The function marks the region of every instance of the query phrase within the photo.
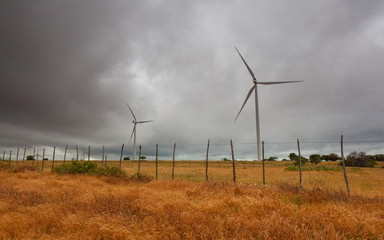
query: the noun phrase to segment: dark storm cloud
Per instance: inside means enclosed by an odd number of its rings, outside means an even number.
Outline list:
[[[125,102],[129,103],[140,120],[156,119],[156,122],[138,126],[138,141],[151,145],[158,143],[170,145],[177,141],[186,144],[205,143],[209,137],[215,143],[225,143],[231,137],[237,142],[255,142],[254,101],[252,96],[237,122],[233,121],[252,83],[250,76],[234,49],[234,44],[238,47],[260,81],[304,80],[304,83],[278,86],[260,86],[259,92],[262,138],[269,141],[304,139],[338,139],[342,133],[365,138],[382,139],[383,98],[381,92],[383,45],[378,39],[383,39],[384,4],[380,1],[323,1],[319,2],[297,1],[180,1],[174,2],[158,1],[2,1],[0,11],[0,73],[2,93],[0,97],[0,126],[3,136],[1,145],[30,144],[62,144],[73,142],[117,145],[128,141],[132,128],[132,117],[125,106]]]

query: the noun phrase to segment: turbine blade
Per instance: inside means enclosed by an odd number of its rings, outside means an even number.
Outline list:
[[[249,98],[252,93],[252,92],[254,89],[256,85],[254,85],[249,91],[245,100],[240,110],[235,119],[235,121],[236,121],[242,110]]]
[[[269,85],[278,84],[293,83],[300,82],[304,82],[300,80],[301,81],[286,81],[270,82],[258,82],[258,84]]]
[[[142,123],[153,122],[155,120],[149,120],[145,121],[139,121],[136,123]]]
[[[256,78],[250,67],[249,67],[247,63],[240,53],[236,47],[235,48],[242,60],[246,66],[254,81],[255,79],[256,81]]]
[[[129,143],[130,143],[134,133],[136,130],[136,124],[135,124],[131,135],[130,138]]]
[[[132,110],[128,104],[126,103],[127,106],[132,114],[135,121],[136,121],[136,118]]]

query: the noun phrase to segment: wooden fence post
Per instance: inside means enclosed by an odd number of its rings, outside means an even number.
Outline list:
[[[24,149],[23,160],[23,164],[25,160],[26,150],[26,146]]]
[[[138,167],[138,173],[140,173],[140,169],[141,157],[141,144],[139,147],[139,154]]]
[[[89,144],[88,153],[88,161],[90,161],[90,157],[91,151],[90,145]]]
[[[302,163],[301,159],[300,146],[299,139],[297,139],[297,143],[299,156],[299,165],[300,177],[300,181],[299,179],[300,183],[300,190],[302,187]]]
[[[34,146],[33,156],[32,161],[32,166],[34,166],[35,156],[35,150],[36,150]]]
[[[12,150],[10,150],[10,154],[8,163],[10,164],[8,164],[10,167],[11,158],[12,154]]]
[[[78,161],[78,145],[76,145],[76,161]]]
[[[343,135],[341,135],[341,154],[343,166],[344,176],[346,184],[348,195],[350,198],[350,193],[348,181],[346,171],[345,164],[345,160],[343,150]]]
[[[264,149],[264,141],[262,141],[262,156],[263,166],[262,164],[263,168],[263,185],[265,185],[265,164]]]
[[[5,149],[3,152],[3,156],[2,160],[5,160]]]
[[[158,179],[158,144],[156,144],[156,179]]]
[[[206,156],[206,172],[205,170],[206,174],[206,180],[208,183],[208,156],[210,143],[210,139],[208,139],[207,149]]]
[[[103,144],[102,153],[102,159],[101,166],[103,166],[104,158],[105,160],[104,150],[104,146]]]
[[[230,139],[230,143],[232,156],[232,160],[233,172],[233,182],[236,183],[236,178],[235,163],[234,152],[233,148],[233,144],[232,139]]]
[[[122,159],[123,155],[124,144],[122,144],[121,153],[119,166],[121,170]]]
[[[55,158],[55,154],[56,146],[54,146],[53,155],[52,163],[52,167],[51,171],[53,171],[54,167]]]
[[[64,159],[64,163],[65,165],[67,151],[68,146],[67,144],[65,148]]]
[[[172,174],[172,179],[174,179],[174,175],[175,163],[175,157],[176,143],[174,143],[173,155],[173,159]]]
[[[16,164],[18,165],[19,151],[19,146],[17,149],[17,153]]]
[[[42,164],[42,172],[44,168],[44,164],[45,152],[45,147],[43,150]]]

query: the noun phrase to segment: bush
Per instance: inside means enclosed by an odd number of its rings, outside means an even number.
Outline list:
[[[88,161],[86,162],[82,162],[74,161],[68,164],[65,164],[55,167],[53,171],[59,174],[82,174],[87,173],[87,174],[91,173],[95,173],[97,167],[96,163]]]
[[[308,158],[311,160],[309,160],[311,164],[317,164],[321,162],[321,156],[318,154],[313,154]]]
[[[124,157],[123,160],[130,160],[130,157]]]
[[[26,158],[26,160],[35,160],[35,159],[33,155],[28,155]]]
[[[111,166],[105,165],[101,167],[98,167],[95,172],[97,176],[107,176],[118,177],[125,178],[126,177],[126,173],[120,169],[120,168],[116,166]]]
[[[358,152],[354,151],[350,153],[345,160],[345,166],[354,167],[375,167],[373,166],[377,163],[376,162],[374,159],[370,158],[363,152]],[[342,166],[342,162],[341,162],[338,164]]]

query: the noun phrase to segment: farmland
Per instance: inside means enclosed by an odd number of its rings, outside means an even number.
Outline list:
[[[158,180],[155,179],[155,166],[153,161],[145,161],[141,163],[141,172],[153,180],[127,179],[81,175],[58,175],[50,172],[52,162],[46,160],[43,172],[1,169],[0,175],[0,239],[197,239],[342,239],[361,238],[382,239],[384,231],[384,169],[379,166],[372,168],[347,168],[352,197],[346,194],[343,173],[339,171],[303,171],[303,189],[298,189],[298,172],[285,170],[292,163],[284,162],[266,162],[266,185],[262,186],[262,168],[259,162],[236,162],[237,185],[232,183],[232,167],[230,162],[209,162],[209,183],[205,182],[205,162],[189,161],[176,161],[175,180],[171,179],[172,162],[159,161]],[[137,172],[137,162],[124,161],[122,166],[129,176]],[[321,164],[330,168],[335,167],[336,163],[327,162]],[[119,165],[118,161],[109,161],[108,165]],[[63,162],[55,162],[58,166]]]

